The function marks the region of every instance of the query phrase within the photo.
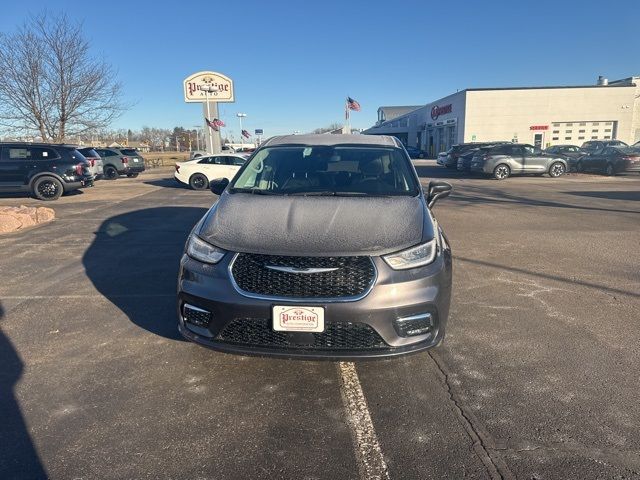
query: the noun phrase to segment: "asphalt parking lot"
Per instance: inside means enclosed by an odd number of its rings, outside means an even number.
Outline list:
[[[425,479],[429,478],[610,479],[640,478],[640,195],[640,176],[569,175],[555,180],[547,177],[511,178],[504,181],[463,177],[426,160],[415,163],[422,178],[450,178],[455,193],[434,208],[454,251],[454,292],[446,342],[435,350],[395,359],[348,363],[283,360],[236,356],[214,352],[182,340],[176,330],[175,296],[178,261],[189,230],[216,198],[211,193],[191,191],[174,183],[170,170],[148,171],[136,179],[121,178],[55,201],[56,221],[34,229],[0,237],[1,276],[0,289],[0,478],[142,478]],[[44,205],[27,197],[0,198],[2,205]]]

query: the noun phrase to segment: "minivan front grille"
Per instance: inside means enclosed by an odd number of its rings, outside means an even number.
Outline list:
[[[375,330],[366,324],[347,322],[327,322],[325,331],[317,333],[306,333],[273,331],[270,319],[248,318],[236,318],[227,324],[216,337],[217,341],[230,344],[280,349],[337,350],[361,350],[390,348]]]
[[[373,284],[375,277],[375,268],[370,257],[359,256],[345,257],[317,257],[279,256],[239,253],[235,259],[231,272],[238,288],[245,293],[274,297],[320,299],[343,298],[358,298],[366,294]]]

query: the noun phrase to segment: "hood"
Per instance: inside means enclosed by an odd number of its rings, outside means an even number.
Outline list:
[[[418,197],[342,197],[266,196],[225,192],[211,209],[202,223],[198,235],[206,241],[227,251],[262,254],[299,256],[321,256],[382,255],[410,247],[433,237],[433,225],[422,199]]]

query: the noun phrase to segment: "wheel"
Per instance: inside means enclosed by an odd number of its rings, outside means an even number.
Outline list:
[[[197,190],[204,190],[208,188],[208,180],[206,176],[200,173],[196,173],[191,176],[189,180],[189,184],[192,189]]]
[[[62,194],[64,190],[61,182],[53,177],[44,176],[46,177],[41,177],[35,180],[32,188],[34,196],[39,199],[45,201],[50,201],[57,200]]]
[[[116,168],[110,165],[111,166],[108,166],[104,167],[103,174],[105,179],[110,180],[114,180],[118,178],[119,176],[118,172]]]
[[[559,162],[554,162],[550,167],[548,172],[550,177],[555,178],[562,176],[566,171],[565,165],[563,163]]]
[[[608,163],[606,167],[605,174],[608,176],[613,176],[615,175],[615,171],[613,165],[610,163]]]
[[[130,178],[134,178],[138,177],[139,174],[137,173],[131,173],[127,174],[127,177]]]
[[[495,179],[502,180],[508,178],[510,175],[510,168],[505,164],[498,164],[500,165],[496,166],[493,172],[493,176]]]

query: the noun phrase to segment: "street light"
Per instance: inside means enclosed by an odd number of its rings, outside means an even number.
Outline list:
[[[244,143],[243,137],[243,130],[242,119],[248,116],[244,113],[237,113],[237,117],[239,118],[240,128],[240,140],[241,144]]]

